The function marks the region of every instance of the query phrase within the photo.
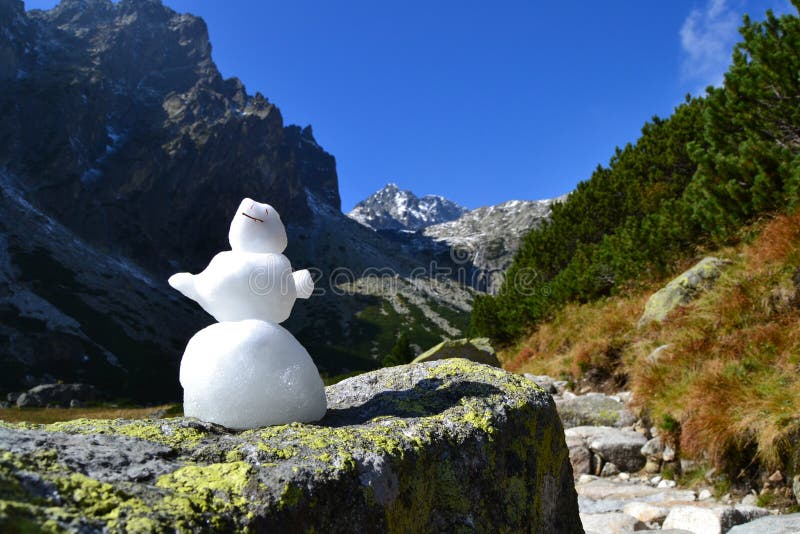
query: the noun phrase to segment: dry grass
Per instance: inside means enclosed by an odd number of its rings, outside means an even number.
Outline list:
[[[0,409],[0,420],[12,423],[25,422],[39,424],[46,424],[83,418],[94,419],[115,419],[119,418],[130,419],[143,419],[152,417],[175,416],[182,415],[182,409],[180,405],[169,405],[140,408],[90,407],[84,408],[10,408]]]
[[[760,222],[749,230],[757,236],[749,243],[713,254],[734,259],[714,288],[689,305],[673,313],[663,324],[637,328],[636,323],[651,292],[638,292],[592,304],[567,306],[515,347],[503,353],[507,369],[579,379],[593,368],[627,375],[637,403],[649,413],[653,422],[669,428],[685,456],[705,457],[719,466],[740,469],[752,463],[796,472],[800,466],[800,338],[800,214]],[[669,345],[653,362],[647,356],[660,345]]]
[[[549,375],[563,378],[578,379],[589,369],[599,369],[612,374],[619,368],[620,360],[627,346],[635,336],[636,324],[647,296],[643,291],[636,297],[614,297],[586,305],[571,304],[558,311],[552,321],[543,324],[515,347],[506,350],[501,353],[506,368],[513,371]]]

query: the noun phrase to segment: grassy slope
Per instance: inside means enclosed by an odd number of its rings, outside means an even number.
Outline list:
[[[800,214],[763,221],[747,228],[740,245],[712,253],[733,261],[713,289],[674,313],[662,324],[652,324],[640,329],[636,325],[648,296],[666,280],[650,281],[646,287],[628,291],[619,296],[584,305],[568,305],[512,347],[501,352],[506,368],[514,371],[544,373],[580,381],[590,376],[613,387],[633,389],[636,401],[656,424],[670,432],[685,456],[703,457],[734,470],[759,464],[796,473],[800,465],[800,291]],[[647,360],[653,349],[669,344],[656,361]]]

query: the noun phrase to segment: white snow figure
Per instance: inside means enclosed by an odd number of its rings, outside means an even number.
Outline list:
[[[292,272],[289,260],[281,254],[287,245],[286,232],[278,214],[271,206],[244,199],[234,217],[229,233],[229,239],[233,250],[217,253],[204,271],[196,275],[188,273],[179,273],[170,277],[169,284],[189,298],[194,300],[218,321],[235,321],[247,319],[258,319],[280,323],[289,317],[296,298],[309,298],[313,290],[313,282],[307,270]]]
[[[276,210],[267,204],[244,198],[233,220],[228,234],[232,250],[218,253],[200,274],[178,273],[169,278],[170,285],[197,302],[219,322],[200,331],[189,341],[181,363],[180,381],[184,389],[184,414],[236,429],[253,428],[265,425],[315,421],[323,417],[327,409],[323,383],[308,353],[288,331],[276,324],[288,318],[296,298],[310,298],[314,285],[308,270],[292,272],[289,260],[282,254],[287,244],[286,231]]]
[[[298,421],[307,422],[319,420],[326,414],[326,401],[323,383],[311,358],[299,342],[286,330],[277,324],[256,320],[215,323],[194,335],[188,344],[181,363],[180,381],[184,389],[184,414],[235,429],[243,429]]]

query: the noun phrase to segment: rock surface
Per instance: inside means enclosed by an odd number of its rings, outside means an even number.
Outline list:
[[[74,402],[83,403],[95,400],[96,396],[95,388],[91,385],[81,384],[44,384],[34,387],[18,396],[15,403],[19,407],[43,407],[47,406],[70,407]]]
[[[442,342],[416,357],[413,362],[418,363],[456,357],[468,359],[475,362],[500,367],[500,363],[492,346],[488,338],[472,338],[468,339],[447,340]]]
[[[496,368],[457,359],[394,367],[364,374],[327,388],[329,414],[317,425],[294,424],[235,433],[218,426],[184,418],[134,421],[79,420],[51,425],[2,425],[0,440],[0,531],[46,528],[93,532],[102,530],[144,532],[178,529],[184,531],[227,531],[249,529],[265,531],[351,531],[356,524],[364,532],[405,531],[494,531],[500,524],[510,531],[553,533],[582,532],[566,445],[552,399],[529,381]]]
[[[611,513],[591,514],[580,513],[581,520],[586,534],[624,534],[645,528],[644,524],[628,514],[617,512]]]
[[[742,524],[764,516],[769,513],[764,509],[748,506],[730,506],[714,503],[697,503],[690,506],[677,506],[671,509],[663,524],[664,529],[670,528],[687,530],[696,534],[724,534],[736,525]]]
[[[600,393],[588,393],[588,394],[556,401],[561,418],[565,428],[570,428],[580,426],[608,426],[620,428],[630,426],[636,422],[636,418],[619,399]]]
[[[629,472],[636,472],[645,465],[645,458],[641,455],[640,450],[646,441],[645,437],[638,433],[630,430],[624,430],[608,427],[581,426],[581,427],[568,428],[565,432],[567,442],[569,445],[571,458],[583,452],[577,452],[586,449],[590,453],[597,456],[598,460],[592,460],[591,469],[598,474],[602,471],[603,465],[608,462],[615,464],[619,470]],[[577,465],[573,464],[577,475],[579,473]]]
[[[735,526],[729,530],[729,534],[795,534],[800,533],[800,513],[779,516],[773,516],[763,517],[750,522]]]
[[[706,257],[695,265],[672,280],[664,287],[650,297],[646,304],[644,312],[638,324],[643,325],[651,321],[663,321],[672,310],[681,305],[688,303],[701,291],[711,286],[721,273],[722,267],[728,262],[714,257]]]

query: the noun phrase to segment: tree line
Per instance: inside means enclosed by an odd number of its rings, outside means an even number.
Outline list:
[[[668,118],[654,117],[644,125],[639,140],[615,151],[607,166],[600,166],[561,203],[553,206],[550,220],[526,236],[496,296],[482,295],[475,299],[470,332],[507,342],[515,339],[567,302],[588,302],[614,293],[636,281],[669,274],[676,263],[695,254],[698,246],[730,243],[745,224],[762,214],[796,208],[800,192],[800,19],[795,15],[775,16],[770,10],[763,21],[754,21],[745,15],[741,29],[742,40],[736,47],[722,87],[709,87],[703,97],[688,97]],[[800,13],[800,0],[791,0],[796,10]]]

